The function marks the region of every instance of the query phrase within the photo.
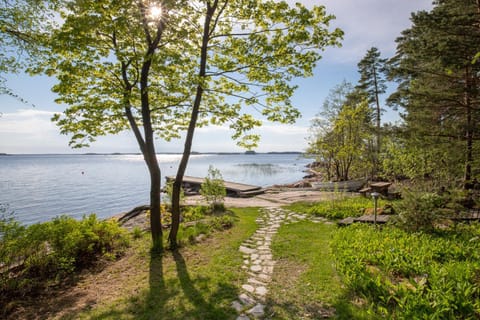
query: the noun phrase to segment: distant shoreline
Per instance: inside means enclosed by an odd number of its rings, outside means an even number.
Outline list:
[[[115,152],[113,153],[11,153],[13,154],[5,153],[0,153],[0,156],[17,156],[21,155],[28,156],[52,156],[56,155],[67,156],[89,156],[120,155],[143,155],[140,153],[119,153]],[[298,151],[281,151],[279,152],[256,152],[252,153],[240,152],[192,152],[191,155],[251,155],[274,154],[295,154],[302,155],[306,153]],[[157,153],[157,155],[182,155],[182,152],[160,152],[162,153]]]

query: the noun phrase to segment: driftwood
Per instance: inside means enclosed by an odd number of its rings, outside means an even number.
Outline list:
[[[134,208],[128,212],[124,214],[120,217],[118,219],[118,223],[121,225],[125,223],[129,220],[139,215],[140,214],[144,213],[149,210],[150,210],[150,206],[148,205],[143,205]]]

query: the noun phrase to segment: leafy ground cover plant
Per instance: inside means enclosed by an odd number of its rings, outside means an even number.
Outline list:
[[[363,215],[366,208],[373,208],[374,204],[372,198],[358,197],[354,196],[350,197],[337,193],[333,195],[331,200],[319,202],[314,204],[302,203],[293,204],[290,209],[300,212],[304,212],[315,216],[319,216],[331,219],[342,219],[348,217],[355,217]],[[382,199],[378,200],[378,206],[381,207],[385,206],[390,203]]]
[[[75,271],[91,266],[102,258],[113,259],[120,255],[130,242],[126,231],[113,221],[100,221],[93,213],[79,221],[67,216],[62,216],[48,222],[36,224],[26,227],[19,224],[11,218],[0,219],[0,287],[1,291],[0,300],[7,300],[9,296],[34,292],[64,279]]]
[[[338,229],[334,236],[332,245],[337,267],[343,278],[345,285],[353,292],[366,300],[371,313],[379,316],[400,319],[477,319],[480,315],[480,288],[478,278],[480,267],[480,225],[460,226],[455,230],[444,231],[435,233],[410,233],[393,226],[388,226],[381,230],[365,225],[353,225],[348,227]]]

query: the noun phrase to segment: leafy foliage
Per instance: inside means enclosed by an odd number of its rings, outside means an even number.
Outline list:
[[[210,236],[213,232],[217,231],[221,231],[232,228],[236,222],[234,217],[230,215],[226,214],[224,215],[216,216],[205,219],[199,220],[195,223],[187,225],[181,225],[179,232],[179,244],[193,243],[198,242],[201,237]]]
[[[1,300],[10,294],[33,291],[40,287],[45,286],[50,282],[64,279],[67,275],[92,265],[100,258],[114,258],[122,252],[128,245],[128,237],[125,230],[120,228],[115,221],[99,221],[94,214],[79,221],[67,216],[61,216],[49,222],[36,224],[26,227],[20,226],[16,221],[9,218],[1,218],[0,223],[0,256],[1,260],[0,287],[2,291]]]
[[[412,27],[404,31],[397,41],[397,54],[390,62],[390,77],[400,82],[398,89],[389,99],[389,103],[395,106],[404,108],[405,129],[408,139],[412,143],[406,147],[415,146],[424,149],[431,158],[433,172],[443,172],[445,168],[465,184],[472,179],[478,164],[478,128],[475,124],[479,122],[478,93],[480,62],[473,62],[480,43],[480,30],[478,26],[478,2],[471,0],[441,0],[434,3],[434,8],[429,12],[422,11],[412,15]]]
[[[58,1],[20,0],[2,0],[0,6],[0,94],[6,94],[15,98],[24,103],[28,102],[9,88],[6,79],[1,75],[7,73],[18,73],[23,71],[30,64],[35,63],[35,59],[42,55],[42,53],[45,48],[45,33],[57,24],[54,18],[54,10]]]
[[[416,231],[433,231],[436,223],[441,217],[441,210],[445,205],[444,199],[436,193],[405,190],[402,193],[403,199],[396,204],[396,211],[399,215],[398,220],[399,225],[407,230]]]
[[[323,123],[320,121],[313,123],[313,129],[316,135],[311,139],[308,152],[317,156],[317,160],[321,163],[323,168],[326,172],[328,179],[333,178],[338,181],[342,181],[349,180],[352,171],[357,175],[364,176],[368,170],[370,162],[364,160],[369,157],[369,146],[371,138],[370,110],[366,100],[357,100],[349,101],[346,96],[348,104],[343,104],[337,112],[336,116],[327,123]],[[350,98],[354,97],[352,92]]]
[[[480,234],[480,225],[464,226],[455,232],[450,231],[439,234],[409,233],[394,227],[386,227],[380,231],[366,225],[353,225],[338,230],[333,239],[333,249],[338,270],[342,273],[344,282],[351,291],[365,299],[372,313],[384,317],[400,319],[419,319],[423,318],[436,319],[475,319],[480,315],[480,291],[477,274],[480,269],[479,256],[480,243],[478,239]]]
[[[224,198],[226,195],[226,189],[224,183],[223,178],[219,170],[210,165],[208,170],[208,174],[205,178],[203,183],[201,184],[201,188],[200,192],[213,211],[224,211]]]

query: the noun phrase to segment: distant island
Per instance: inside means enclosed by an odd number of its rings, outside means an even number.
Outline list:
[[[258,152],[251,150],[243,152],[200,152],[192,151],[190,155],[247,155],[270,154],[304,154],[304,152],[296,151],[282,151],[262,152]],[[123,153],[116,152],[112,153],[93,153],[73,154],[76,155],[85,155],[89,156],[108,155],[141,155],[141,153]],[[157,155],[182,155],[182,152],[158,152]],[[6,154],[0,154],[1,155],[8,155]]]
[[[190,155],[248,155],[269,154],[304,154],[304,152],[296,151],[284,151],[262,152],[257,152],[252,150],[248,150],[244,152],[202,152],[192,151]],[[77,154],[80,155],[96,156],[101,155],[141,155],[141,153],[121,153],[115,152],[113,153],[91,153]],[[182,152],[160,152],[156,155],[182,155]]]

